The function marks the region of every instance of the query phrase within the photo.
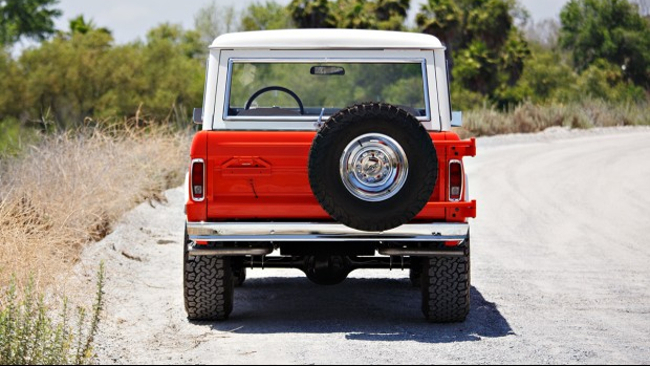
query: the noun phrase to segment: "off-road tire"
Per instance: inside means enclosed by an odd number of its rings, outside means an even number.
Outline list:
[[[433,323],[445,323],[464,322],[470,310],[470,293],[471,285],[469,240],[466,241],[465,255],[458,257],[423,257],[421,284],[422,296],[422,310],[427,320]]]
[[[213,256],[189,256],[186,240],[184,252],[184,287],[185,307],[189,320],[200,321],[226,320],[233,310],[234,282],[230,258]]]
[[[333,219],[355,229],[366,231],[384,231],[397,227],[410,221],[424,208],[431,196],[438,177],[438,162],[436,152],[431,137],[418,120],[404,109],[391,105],[379,103],[364,103],[341,110],[329,118],[315,137],[310,151],[308,171],[311,188],[320,205]],[[406,181],[399,191],[391,197],[379,202],[370,202],[356,197],[345,187],[340,174],[340,160],[345,149],[355,138],[370,133],[377,133],[389,136],[401,146],[408,160],[409,169]]]

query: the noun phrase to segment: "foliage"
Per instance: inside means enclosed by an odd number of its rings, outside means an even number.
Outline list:
[[[103,32],[109,35],[112,34],[110,30],[106,28],[98,28],[95,23],[91,20],[86,20],[83,15],[80,15],[74,18],[69,21],[69,26],[70,30],[68,35],[81,34],[86,34],[95,31]]]
[[[204,75],[204,65],[200,58],[206,48],[196,31],[184,31],[180,26],[164,24],[150,31],[145,42],[115,46],[111,35],[103,29],[98,29],[82,20],[85,26],[81,27],[78,18],[71,23],[71,30],[43,43],[39,47],[25,50],[17,62],[6,56],[0,58],[0,66],[6,77],[0,80],[0,84],[13,82],[14,88],[0,90],[0,116],[2,120],[12,119],[41,126],[44,131],[53,126],[60,131],[81,125],[86,118],[100,119],[112,116],[132,116],[139,112],[140,116],[185,124],[193,107],[201,105]]]
[[[292,0],[288,7],[290,13],[295,24],[298,28],[333,28],[336,26],[336,22],[332,13],[333,11],[331,3],[327,0]]]
[[[560,15],[562,24],[560,42],[564,48],[572,51],[574,64],[577,71],[582,72],[598,62],[602,66],[600,58],[623,69],[623,74],[625,78],[646,89],[650,88],[650,21],[639,14],[638,7],[625,0],[571,0],[563,9]]]
[[[0,46],[5,46],[14,44],[23,37],[41,41],[54,33],[54,23],[53,19],[61,15],[60,11],[53,8],[58,2],[58,0],[5,0],[0,2]]]
[[[578,76],[567,63],[564,54],[558,52],[546,50],[540,47],[534,49],[521,78],[514,92],[518,94],[520,99],[526,99],[534,103],[542,103],[553,100],[564,101],[576,92],[575,87]]]
[[[333,1],[323,0],[292,0],[288,7],[290,13],[295,24],[299,28],[337,28],[360,29],[402,30],[410,5],[410,0],[337,0]]]
[[[639,102],[645,100],[645,91],[640,87],[626,81],[622,69],[601,59],[596,61],[581,73],[577,81],[577,85],[578,93],[573,94],[574,98],[578,95],[582,98],[587,98],[607,100],[617,102]]]
[[[650,0],[633,0],[632,3],[638,6],[639,12],[639,14],[643,16],[648,17],[650,16]]]
[[[491,104],[488,98],[478,92],[474,92],[462,87],[459,83],[452,83],[450,93],[451,91],[451,95],[452,109],[458,111],[466,111],[475,110],[485,106]]]
[[[281,29],[294,28],[294,25],[291,16],[287,7],[282,6],[275,2],[271,1],[267,1],[264,3],[254,3],[248,6],[242,14],[241,27],[244,31]]]
[[[194,18],[195,29],[198,33],[200,37],[200,41],[204,44],[210,44],[217,37],[222,34],[233,32],[240,30],[239,19],[239,15],[233,6],[219,6],[215,0],[198,10]]]
[[[89,318],[85,308],[78,306],[76,319],[71,316],[68,310],[68,300],[64,298],[59,321],[53,321],[49,316],[51,311],[46,304],[44,295],[36,295],[32,283],[28,284],[23,293],[18,291],[15,282],[9,285],[2,297],[0,304],[0,363],[6,365],[30,365],[34,364],[65,365],[69,364],[84,365],[92,363],[94,337],[97,331],[100,316],[103,306],[104,274],[104,268],[102,263],[98,272],[95,299]]]
[[[526,65],[524,73],[516,86],[507,90],[521,100],[526,100],[539,104],[543,104],[551,102],[577,103],[585,99],[597,99],[614,103],[642,103],[646,101],[646,94],[643,89],[626,80],[621,69],[601,59],[580,74],[574,71],[567,60],[571,55],[560,51],[549,50],[542,47],[535,47],[532,56]]]
[[[111,71],[105,63],[107,60],[103,56],[110,52],[112,39],[110,35],[100,32],[91,32],[87,34],[76,33],[69,39],[58,37],[51,41],[44,42],[40,48],[25,51],[18,62],[18,74],[24,89],[20,104],[22,115],[17,116],[33,122],[39,121],[44,125],[52,121],[62,129],[70,127],[77,121],[82,121],[85,116],[92,116],[98,106],[97,100],[112,87],[107,81]]]
[[[525,28],[525,37],[528,42],[534,45],[547,49],[557,49],[559,38],[560,24],[558,20],[550,18],[552,19],[546,19],[539,22],[532,22]]]
[[[515,15],[522,14],[516,0],[464,0],[460,1],[444,0],[428,0],[421,8],[416,17],[417,24],[422,32],[435,35],[448,47],[448,54],[452,64],[454,80],[467,90],[487,96],[502,106],[521,101],[507,94],[507,90],[516,84],[523,72],[525,61],[530,53],[527,43],[515,24]]]

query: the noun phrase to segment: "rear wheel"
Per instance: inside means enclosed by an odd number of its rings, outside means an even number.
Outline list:
[[[184,294],[186,311],[190,320],[224,320],[228,318],[233,309],[234,283],[230,258],[214,256],[190,256],[188,249],[189,240],[186,235],[184,250]]]
[[[427,320],[434,323],[444,323],[463,322],[469,313],[470,307],[470,254],[469,239],[467,239],[465,252],[463,256],[457,257],[438,256],[422,258],[422,273],[421,278],[422,300],[422,310]]]

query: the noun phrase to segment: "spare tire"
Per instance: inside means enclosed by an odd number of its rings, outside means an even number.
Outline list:
[[[412,220],[424,207],[431,197],[438,175],[438,164],[436,151],[428,133],[416,118],[405,110],[395,106],[381,103],[365,103],[343,109],[329,118],[315,137],[310,151],[308,171],[311,188],[320,205],[334,219],[352,228],[365,231],[385,231],[399,226]]]

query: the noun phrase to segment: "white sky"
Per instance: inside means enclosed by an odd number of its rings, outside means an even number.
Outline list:
[[[92,19],[98,27],[109,27],[118,43],[125,43],[145,36],[148,30],[163,22],[180,23],[186,28],[192,28],[195,13],[202,7],[212,1],[208,0],[70,0],[61,0],[58,6],[63,12],[63,16],[57,20],[57,28],[62,29],[68,29],[68,20],[82,14],[88,19]],[[567,0],[520,0],[529,11],[533,19],[537,21],[549,18],[558,17],[560,10]],[[219,6],[235,5],[237,9],[242,9],[255,0],[216,0]],[[411,11],[417,11],[424,0],[412,0]],[[291,0],[275,0],[280,3],[288,4]],[[261,3],[266,0],[256,0]]]

